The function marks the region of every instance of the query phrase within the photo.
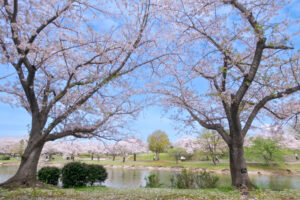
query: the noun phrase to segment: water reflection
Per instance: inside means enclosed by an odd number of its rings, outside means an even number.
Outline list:
[[[108,179],[105,181],[104,185],[114,188],[131,188],[144,187],[146,184],[145,177],[149,176],[151,172],[154,173],[160,178],[160,182],[167,188],[170,184],[170,178],[175,172],[170,171],[156,170],[139,170],[120,168],[107,168],[108,175]],[[254,176],[250,176],[252,182],[259,187],[268,188],[275,190],[289,189],[300,189],[300,177],[290,176],[268,176],[258,175]],[[16,173],[18,166],[0,166],[0,183],[1,183],[8,179]],[[229,175],[224,175],[219,177],[218,186],[229,186],[231,183],[231,179]]]

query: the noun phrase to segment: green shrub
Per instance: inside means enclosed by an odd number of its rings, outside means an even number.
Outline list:
[[[88,173],[87,178],[87,182],[91,184],[89,185],[93,185],[96,182],[102,183],[103,182],[107,179],[107,173],[105,168],[101,165],[95,165],[91,164],[93,165],[87,165],[87,169]]]
[[[10,156],[0,156],[0,160],[10,160]]]
[[[60,169],[56,167],[42,167],[38,172],[38,180],[44,183],[49,184],[56,185],[58,184],[58,180],[60,175]]]
[[[158,188],[162,186],[162,184],[160,182],[159,178],[156,174],[152,173],[147,177],[145,177],[146,182],[146,186],[144,187],[153,188]]]
[[[170,179],[171,185],[171,187],[176,188],[184,189],[193,188],[212,188],[216,187],[216,184],[219,179],[217,176],[212,175],[207,172],[197,172],[189,171],[185,169],[183,169],[182,172],[172,176]]]
[[[87,165],[79,162],[73,162],[65,165],[62,170],[62,183],[64,188],[73,187],[84,186],[87,184],[87,180],[88,174]]]
[[[219,179],[220,178],[214,175],[211,175],[211,174],[205,171],[203,172],[197,173],[195,177],[195,182],[198,188],[215,188],[217,183]]]
[[[176,174],[174,177],[174,174],[171,178],[171,186],[175,188],[183,189],[188,188],[195,188],[194,172],[183,169],[181,173]]]

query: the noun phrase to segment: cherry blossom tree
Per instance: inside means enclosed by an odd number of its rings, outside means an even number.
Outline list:
[[[24,150],[27,144],[26,142],[26,138],[14,137],[2,137],[4,138],[0,138],[0,153],[3,154],[11,154],[15,155],[24,152]]]
[[[61,149],[62,148],[57,147],[60,146],[55,142],[47,142],[44,146],[42,152],[42,154],[46,155],[47,159],[50,161],[52,160],[52,156],[55,154],[59,153],[63,153]]]
[[[207,154],[211,159],[214,165],[216,165],[219,160],[218,157],[218,155],[223,154],[226,148],[226,144],[218,133],[211,131],[204,130],[202,133],[200,133],[198,142],[201,147],[201,150]]]
[[[115,157],[119,155],[120,155],[120,151],[118,147],[117,143],[112,143],[107,145],[106,146],[106,151],[108,155],[112,156],[113,161],[115,161]]]
[[[266,139],[272,139],[277,140],[280,145],[290,149],[299,150],[300,150],[300,136],[298,135],[296,130],[292,127],[284,126],[286,127],[279,126],[273,125],[275,126],[268,125],[262,126],[264,127],[259,128],[259,131],[254,133],[253,135],[253,139],[258,137]]]
[[[76,141],[60,141],[59,143],[58,141],[57,147],[58,151],[62,152],[63,153],[63,157],[68,158],[69,158],[73,161],[75,160],[75,156],[78,156],[79,154],[84,152],[85,146],[82,142]]]
[[[198,141],[198,138],[189,136],[182,136],[182,137],[175,141],[172,145],[176,148],[181,148],[185,150],[188,154],[192,154],[197,150],[201,148],[201,147]]]
[[[1,79],[0,84],[1,101],[14,105],[21,106],[26,109],[32,118],[28,144],[23,156],[17,174],[1,185],[10,186],[30,186],[36,183],[36,176],[37,164],[43,147],[46,142],[69,136],[84,138],[96,137],[110,139],[121,130],[131,117],[133,117],[142,106],[134,96],[138,93],[139,88],[137,82],[140,77],[139,69],[143,67],[144,72],[152,71],[153,67],[158,65],[165,56],[165,51],[159,49],[158,34],[159,26],[147,26],[155,20],[151,15],[149,0],[141,1],[105,1],[101,3],[94,1],[68,0],[58,1],[49,0],[45,1],[17,0],[2,0],[0,4],[0,57],[1,63],[7,66],[9,70]],[[151,31],[152,27],[156,31]]]
[[[136,155],[142,153],[146,153],[148,149],[147,146],[141,139],[133,137],[129,137],[131,138],[126,138],[125,141],[127,143],[127,147],[128,153],[129,154],[134,156],[133,160],[136,161]]]
[[[177,48],[177,56],[165,63],[166,67],[162,69],[158,79],[159,85],[153,92],[163,96],[162,101],[169,111],[178,110],[173,119],[182,121],[189,126],[195,126],[195,122],[205,128],[217,131],[227,144],[230,152],[230,166],[232,185],[238,187],[253,187],[248,175],[243,146],[245,137],[255,121],[264,120],[271,117],[275,119],[286,119],[299,113],[299,94],[300,86],[299,82],[300,70],[298,48],[292,42],[295,38],[297,24],[293,24],[293,29],[289,28],[294,22],[292,18],[284,14],[283,7],[289,2],[285,1],[239,0],[213,0],[201,1],[182,0],[178,1],[166,1],[158,3],[170,25],[170,31],[169,38]]]
[[[97,160],[100,161],[100,156],[101,154],[105,154],[106,153],[106,149],[102,141],[95,141],[93,142],[91,141],[86,144],[85,145],[84,150],[88,152],[91,156],[91,160],[95,159],[94,158],[94,154],[95,155],[97,156]]]

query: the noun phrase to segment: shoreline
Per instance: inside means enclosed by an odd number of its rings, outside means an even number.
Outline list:
[[[169,167],[157,166],[146,166],[124,165],[112,165],[104,164],[100,162],[99,164],[103,165],[106,168],[118,169],[119,168],[133,170],[152,170],[171,171],[178,172],[182,170],[182,169],[186,169],[195,171],[200,172],[207,171],[207,172],[219,175],[230,175],[230,171],[228,168],[220,169],[213,169],[201,167],[187,167],[175,166]],[[292,171],[288,169],[280,169],[280,168],[276,170],[248,170],[248,174],[250,175],[254,175],[261,176],[259,175],[270,176],[296,176],[300,178],[300,171]],[[58,167],[63,167],[64,165],[65,164],[57,163],[47,163],[43,162],[38,164],[39,167],[51,166]],[[20,164],[16,162],[9,163],[11,162],[4,163],[6,162],[2,162],[1,164],[0,162],[0,167],[3,166],[17,166]]]

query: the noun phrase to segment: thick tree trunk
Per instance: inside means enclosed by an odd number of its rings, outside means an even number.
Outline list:
[[[232,185],[239,188],[244,187],[251,188],[254,186],[253,185],[250,180],[248,174],[246,163],[243,146],[242,144],[239,145],[235,144],[231,144],[229,145],[230,155],[230,169],[231,173]]]
[[[93,152],[91,155],[91,160],[93,160],[94,156]]]
[[[156,160],[159,160],[159,154],[160,153],[156,152]]]
[[[124,155],[123,158],[123,164],[125,161],[126,157]]]
[[[113,155],[113,161],[115,161],[115,155]]]
[[[98,153],[97,158],[97,160],[100,161],[100,155]]]
[[[136,161],[136,154],[134,152],[134,161]]]
[[[28,187],[35,186],[36,182],[37,182],[36,178],[38,162],[41,154],[42,149],[44,145],[43,143],[41,144],[35,145],[35,147],[29,143],[22,157],[20,165],[18,170],[16,174],[11,178],[5,182],[1,184],[0,185],[0,186],[9,187]]]

